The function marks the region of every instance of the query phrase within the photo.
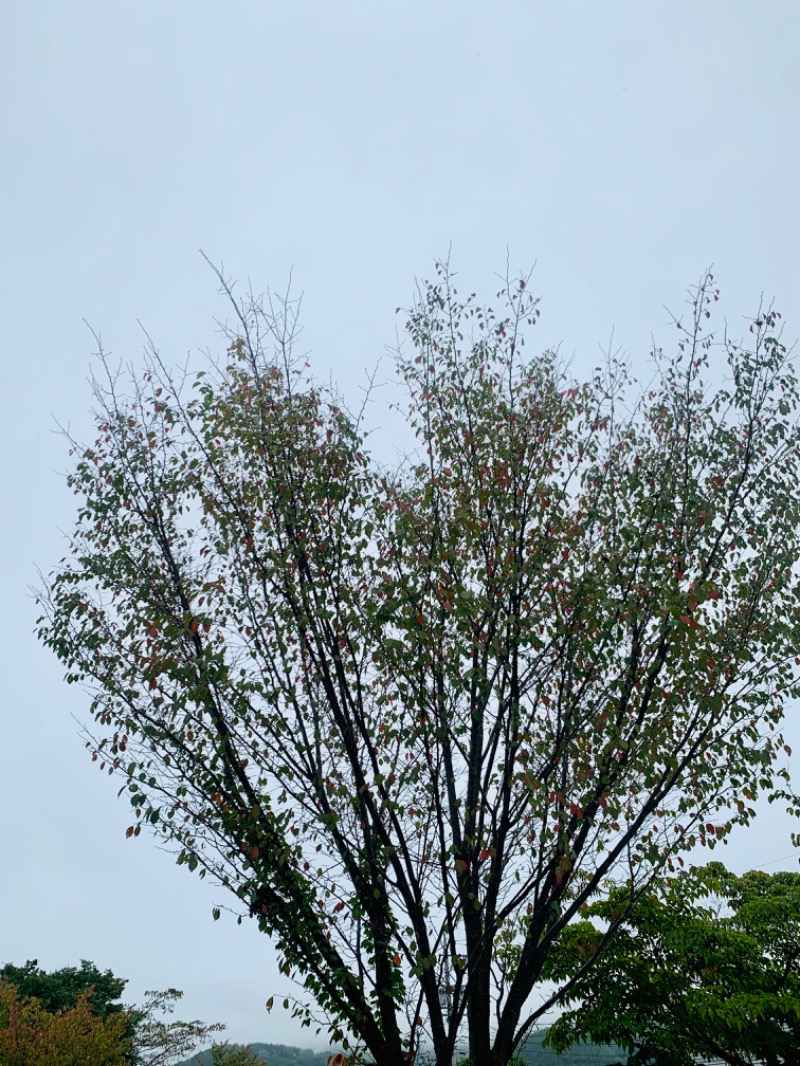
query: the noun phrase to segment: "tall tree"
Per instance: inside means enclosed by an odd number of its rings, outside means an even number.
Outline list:
[[[734,1066],[798,1066],[800,1062],[800,873],[780,872],[771,875],[755,870],[737,878],[717,862],[674,878],[658,881],[634,909],[629,909],[624,886],[588,907],[582,920],[567,927],[548,963],[549,976],[561,980],[582,968],[587,954],[596,953],[603,939],[600,928],[624,915],[616,936],[602,948],[593,971],[573,984],[562,1005],[568,1007],[546,1034],[546,1043],[561,1052],[581,1040],[615,1043],[627,1050],[629,1066],[663,1063],[667,1066],[689,1066],[717,1059]]]
[[[88,741],[100,768],[120,776],[135,813],[129,836],[145,827],[178,846],[178,861],[226,886],[278,945],[282,962],[330,1022],[333,1038],[362,1042],[381,1066],[399,1066],[426,1034],[441,1064],[449,1063],[460,1027],[467,1026],[471,1061],[503,1066],[554,997],[536,992],[557,937],[612,876],[626,880],[634,904],[654,875],[700,841],[711,846],[754,814],[747,797],[784,791],[780,727],[785,700],[796,691],[800,517],[796,376],[772,310],[757,316],[745,346],[704,332],[717,294],[710,276],[693,292],[673,357],[655,350],[655,380],[641,395],[630,385],[628,367],[615,358],[588,382],[573,381],[553,352],[523,358],[523,345],[539,310],[524,278],[505,285],[497,312],[459,295],[445,266],[407,314],[407,345],[397,358],[418,450],[393,471],[369,457],[362,423],[293,358],[297,306],[240,302],[226,358],[197,374],[175,374],[152,349],[142,372],[112,373],[95,384],[97,440],[72,446],[76,464],[68,480],[80,503],[67,557],[45,584],[39,634],[65,663],[68,680],[87,685],[98,732]]]

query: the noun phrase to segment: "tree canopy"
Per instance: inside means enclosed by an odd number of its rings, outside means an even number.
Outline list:
[[[573,984],[564,1001],[569,1007],[548,1032],[545,1043],[562,1052],[580,1040],[614,1042],[627,1051],[629,1066],[689,1066],[716,1059],[734,1066],[800,1064],[800,873],[751,871],[738,878],[717,862],[675,878],[656,883],[634,909],[628,908],[624,887],[588,907],[582,920],[568,926],[550,959],[551,975],[560,980],[581,969],[588,954],[602,948],[592,972]],[[603,946],[602,927],[621,920],[616,936]]]
[[[459,292],[445,265],[406,314],[406,339],[396,359],[415,448],[395,467],[370,456],[364,418],[311,378],[294,351],[296,304],[238,301],[224,281],[237,315],[225,356],[198,372],[177,372],[152,348],[140,369],[111,370],[95,381],[96,440],[71,443],[78,512],[66,558],[44,583],[39,635],[91,694],[91,758],[120,780],[134,811],[129,836],[145,828],[176,846],[178,861],[230,890],[232,907],[275,939],[283,968],[306,989],[293,1008],[309,1025],[320,1010],[334,1039],[363,1044],[382,1066],[400,1066],[424,1038],[448,1064],[461,1026],[466,1026],[472,1061],[503,1066],[558,995],[538,994],[550,954],[566,928],[612,877],[624,882],[631,906],[697,843],[711,847],[751,819],[757,794],[788,795],[780,724],[786,699],[796,693],[800,519],[796,374],[774,310],[761,310],[742,343],[707,331],[718,290],[704,277],[675,328],[675,352],[654,349],[650,384],[635,386],[625,360],[612,356],[588,381],[575,380],[553,351],[527,356],[524,346],[540,312],[525,277],[506,282],[494,310]]]
[[[48,973],[39,967],[38,960],[34,959],[19,967],[8,962],[0,968],[0,979],[15,986],[19,999],[25,1001],[36,998],[43,1010],[53,1013],[73,1008],[84,992],[91,992],[91,1008],[93,1013],[101,1017],[124,1010],[121,998],[127,982],[114,976],[111,970],[101,971],[90,961],[82,959],[80,967],[65,967]]]
[[[32,1060],[19,1059],[28,1066],[49,1064],[48,1049],[53,1043],[61,1043],[76,1055],[73,1061],[66,1052],[64,1062],[79,1065],[85,1061],[92,1066],[112,1066],[119,1060],[133,1066],[168,1066],[226,1027],[221,1024],[170,1018],[183,993],[175,989],[146,992],[144,1005],[127,1007],[120,1001],[127,981],[114,976],[110,970],[102,972],[91,962],[82,959],[80,967],[66,967],[49,972],[40,968],[37,960],[29,960],[22,967],[6,963],[0,970],[0,983],[5,989],[4,1005],[0,1012],[0,1046],[27,1048]]]
[[[5,1066],[128,1066],[131,1060],[131,1040],[128,1034],[128,1018],[123,1012],[111,1012],[104,1016],[93,1013],[90,991],[81,992],[73,1006],[55,1011],[46,1010],[36,998],[22,999],[15,986],[5,980],[0,980],[0,1061]]]

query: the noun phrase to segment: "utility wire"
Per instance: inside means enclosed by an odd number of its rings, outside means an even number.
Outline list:
[[[743,873],[753,869],[761,869],[800,855],[800,850],[799,850],[782,857],[763,863],[734,871],[736,873]]]

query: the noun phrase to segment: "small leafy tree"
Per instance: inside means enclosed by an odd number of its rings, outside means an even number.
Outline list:
[[[5,1066],[126,1066],[130,1062],[131,1042],[127,1032],[127,1015],[123,1012],[111,1012],[104,1016],[93,1013],[90,990],[82,992],[72,1007],[50,1012],[35,998],[27,1000],[21,999],[15,987],[7,981],[0,979],[0,1062]]]
[[[393,471],[370,458],[362,423],[295,361],[296,306],[234,302],[238,319],[225,358],[195,375],[175,375],[153,350],[142,372],[95,382],[97,439],[72,446],[78,513],[66,559],[44,584],[39,636],[64,661],[68,680],[88,686],[98,732],[88,740],[98,767],[118,776],[135,812],[128,836],[146,828],[177,846],[179,863],[213,877],[277,944],[285,973],[296,976],[330,1022],[333,1039],[361,1042],[380,1066],[401,1066],[426,1034],[441,1064],[450,1063],[461,1026],[467,1027],[472,1062],[504,1066],[558,993],[533,997],[562,932],[613,876],[625,881],[629,906],[687,849],[724,840],[734,825],[750,823],[755,795],[783,793],[780,724],[786,699],[797,692],[800,514],[796,377],[773,310],[758,315],[744,345],[705,332],[717,293],[709,276],[692,295],[673,356],[654,351],[654,382],[640,393],[630,387],[628,366],[614,358],[587,382],[572,380],[553,352],[525,358],[523,344],[539,313],[524,278],[505,284],[497,312],[459,294],[443,266],[407,314],[408,343],[397,358],[418,450]],[[309,1024],[312,1007],[295,1005]]]
[[[614,1042],[629,1052],[629,1066],[649,1065],[689,1066],[715,1059],[737,1066],[763,1062],[775,1066],[800,1063],[800,874],[781,872],[770,875],[756,870],[737,878],[717,862],[658,884],[631,910],[623,887],[589,906],[582,920],[568,927],[550,958],[550,975],[558,980],[583,969],[587,956],[600,950],[591,974],[584,973],[563,998],[569,1008],[549,1030],[544,1043],[562,1052],[580,1040]],[[601,928],[617,923],[616,936],[605,944]]]
[[[256,1054],[247,1047],[226,1044],[215,1044],[211,1050],[211,1056],[212,1066],[267,1066],[267,1060]]]
[[[198,1020],[186,1021],[170,1018],[175,1009],[175,1004],[184,996],[180,990],[168,989],[164,991],[146,991],[144,1005],[131,1009],[135,1032],[134,1043],[138,1061],[143,1066],[167,1066],[191,1053],[211,1035],[225,1029],[225,1025],[221,1023],[206,1024]]]

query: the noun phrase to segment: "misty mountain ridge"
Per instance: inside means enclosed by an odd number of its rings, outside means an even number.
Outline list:
[[[560,1057],[551,1049],[541,1047],[546,1029],[530,1036],[522,1048],[521,1057],[527,1066],[605,1066],[620,1059],[620,1050],[614,1047],[588,1044],[576,1045]],[[328,1057],[335,1053],[335,1049],[315,1051],[282,1044],[252,1043],[247,1046],[251,1052],[260,1057],[269,1066],[327,1066]],[[210,1051],[203,1051],[181,1062],[176,1066],[212,1066]],[[427,1066],[428,1061],[423,1050],[417,1061],[419,1066]],[[460,1057],[458,1053],[453,1057],[457,1063]]]

